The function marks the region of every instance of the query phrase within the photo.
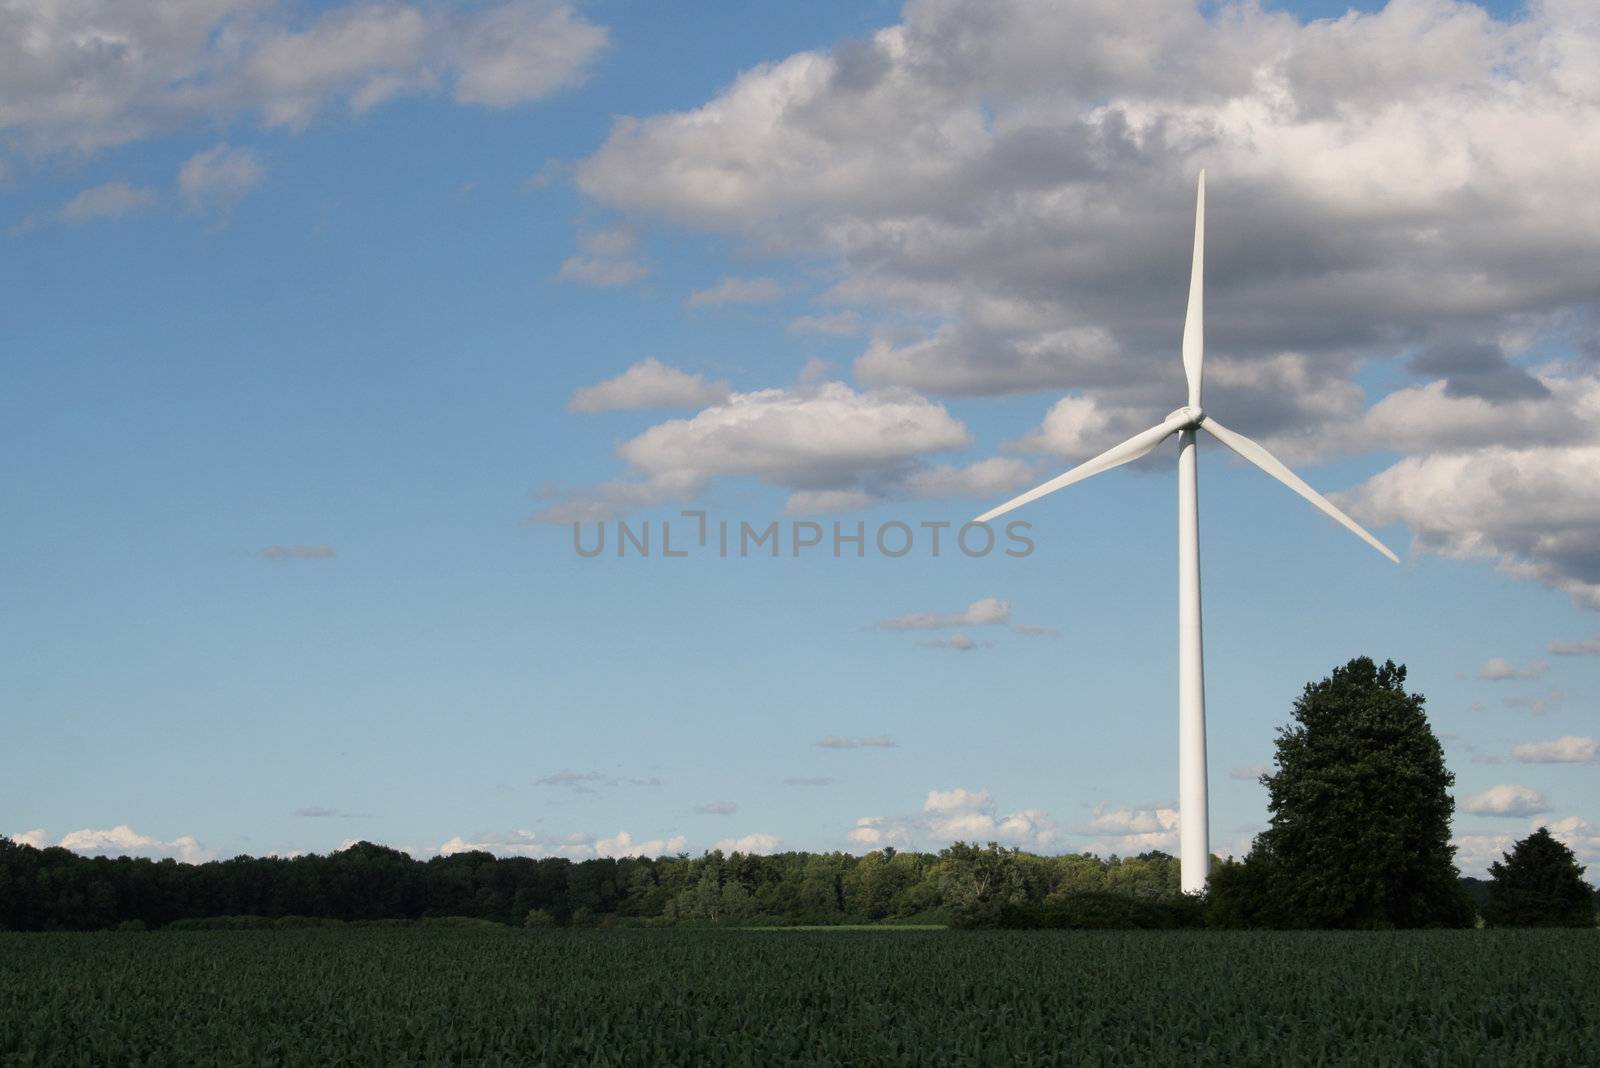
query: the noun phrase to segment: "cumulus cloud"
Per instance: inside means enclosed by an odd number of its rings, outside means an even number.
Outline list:
[[[178,181],[180,191],[191,206],[226,206],[236,201],[261,181],[265,170],[256,153],[247,148],[231,148],[226,142],[218,144],[191,157],[180,167]]]
[[[86,856],[120,857],[125,856],[158,859],[173,859],[185,864],[197,864],[216,859],[219,854],[203,845],[192,836],[184,835],[168,841],[141,834],[127,825],[118,825],[108,829],[83,829],[65,834],[55,845]],[[48,844],[48,837],[43,828],[14,836],[14,840],[42,848]]]
[[[1508,817],[1524,817],[1548,811],[1550,807],[1544,796],[1534,789],[1518,784],[1500,784],[1460,801],[1460,810],[1469,814]]]
[[[745,476],[799,492],[845,491],[874,498],[895,493],[926,454],[963,447],[971,441],[970,432],[943,407],[915,394],[896,390],[859,392],[842,383],[830,383],[732,394],[690,418],[662,422],[617,446],[617,453],[637,477],[588,488],[540,512],[535,518],[556,523],[608,518],[636,508],[694,498],[718,477]]]
[[[600,857],[656,857],[684,852],[688,839],[680,835],[636,841],[626,830],[609,837],[599,837],[583,832],[555,835],[521,829],[510,832],[454,836],[439,846],[437,852],[442,855],[471,851],[484,851],[500,856],[520,856],[537,858],[562,856],[578,860]]]
[[[634,255],[638,239],[637,233],[631,226],[619,225],[583,233],[579,238],[580,253],[564,260],[557,275],[563,280],[604,287],[627,285],[646,277],[650,272],[648,265]]]
[[[576,391],[568,404],[568,411],[587,413],[614,410],[660,408],[697,407],[719,403],[729,395],[728,383],[710,381],[702,374],[691,374],[664,364],[652,357],[631,366],[620,375]]]
[[[1489,559],[1507,575],[1533,580],[1568,594],[1580,606],[1600,611],[1600,543],[1594,535],[1600,528],[1600,490],[1591,474],[1600,467],[1600,445],[1520,449],[1493,446],[1466,453],[1436,453],[1406,458],[1370,479],[1350,496],[1356,516],[1375,523],[1403,522],[1413,531],[1413,550],[1445,557]]]
[[[1546,825],[1553,836],[1574,850],[1581,862],[1589,866],[1600,863],[1600,828],[1577,816],[1570,816],[1548,822]]]
[[[1585,142],[1594,131],[1593,86],[1575,46],[1597,32],[1572,4],[1547,4],[1521,25],[1497,23],[1472,4],[1394,5],[1380,13],[1303,26],[1287,14],[1235,8],[1211,18],[1166,4],[1098,1],[1061,11],[1030,5],[908,7],[904,23],[828,53],[806,52],[749,71],[700,109],[620,122],[603,148],[579,167],[579,187],[600,200],[710,228],[774,227],[837,253],[850,271],[842,289],[886,304],[946,314],[958,331],[938,357],[864,361],[864,379],[978,392],[1073,384],[1078,362],[1105,359],[1104,341],[1141,363],[1178,337],[1187,242],[1185,182],[1200,162],[1213,168],[1213,234],[1212,323],[1219,349],[1265,353],[1307,340],[1328,351],[1370,344],[1445,320],[1571,298],[1571,272],[1529,273],[1527,247],[1544,239],[1591,257],[1593,230],[1563,231],[1564,214],[1582,204],[1586,179],[1536,146]],[[1419,366],[1481,365],[1482,353],[1440,343]],[[1598,164],[1586,153],[1577,169],[1587,175]]]
[[[1547,650],[1550,654],[1560,656],[1600,656],[1600,633],[1589,638],[1573,641],[1561,641],[1553,640],[1547,645]]]
[[[1490,864],[1502,860],[1504,855],[1512,849],[1518,837],[1511,833],[1500,832],[1494,833],[1456,834],[1450,841],[1455,850],[1455,863],[1463,875],[1474,875],[1481,878],[1487,874],[1486,870]]]
[[[325,544],[316,545],[274,545],[261,549],[257,555],[262,559],[278,562],[293,560],[327,559],[336,557],[332,546]]]
[[[754,304],[771,302],[782,296],[783,288],[776,280],[766,277],[724,277],[718,284],[708,289],[692,293],[687,302],[689,307],[696,307],[727,304]]]
[[[1253,764],[1230,768],[1229,776],[1232,780],[1254,782],[1259,781],[1260,777],[1270,771],[1270,767],[1265,764]]]
[[[1001,815],[988,789],[974,791],[959,787],[948,790],[930,790],[924,802],[920,822],[930,837],[938,841],[996,842],[1033,849],[1047,849],[1057,841],[1060,830],[1048,814],[1039,809],[1022,809]],[[860,836],[853,836],[851,840],[861,845]]]
[[[557,91],[583,83],[591,64],[607,44],[608,31],[580,17],[569,3],[508,3],[462,20],[453,38],[443,46],[457,73],[452,95],[456,103],[506,107],[550,96]]]
[[[994,457],[963,466],[935,465],[910,473],[904,484],[906,492],[914,496],[932,498],[956,496],[991,496],[1016,489],[1032,480],[1034,471],[1032,465],[1014,458]]]
[[[1523,368],[1513,364],[1499,344],[1470,341],[1456,346],[1435,344],[1412,356],[1407,366],[1412,373],[1422,375],[1444,374],[1443,390],[1447,397],[1478,397],[1492,402],[1523,398],[1543,398],[1550,394],[1548,387]]]
[[[909,828],[901,821],[875,816],[858,818],[854,827],[847,833],[847,839],[854,845],[870,850],[882,849],[886,847],[905,848],[913,846],[914,842]]]
[[[1527,830],[1521,835],[1506,832],[1458,835],[1451,841],[1457,848],[1456,860],[1459,868],[1466,874],[1483,874],[1489,864],[1501,860],[1513,847],[1516,841],[1544,825],[1556,837],[1574,851],[1580,863],[1590,866],[1600,863],[1600,829],[1577,815],[1556,819],[1534,818],[1527,826]]]
[[[740,853],[748,855],[765,855],[777,852],[781,845],[780,840],[772,834],[759,832],[736,837],[720,839],[715,847],[725,853]]]
[[[1500,657],[1493,657],[1478,671],[1478,678],[1491,681],[1530,679],[1542,676],[1548,670],[1549,664],[1543,661],[1533,661],[1519,667]]]
[[[222,124],[252,112],[264,124],[302,128],[333,103],[358,114],[404,93],[447,94],[459,104],[504,107],[537,100],[580,82],[607,41],[606,31],[578,15],[571,5],[550,0],[517,0],[491,5],[454,6],[413,3],[344,3],[312,8],[252,0],[178,0],[162,5],[83,0],[68,4],[17,4],[0,44],[0,129],[33,152],[72,149],[87,152],[198,124]]]
[[[888,735],[866,736],[841,736],[827,735],[816,743],[817,747],[827,749],[894,748],[898,745]],[[805,784],[813,784],[808,779]],[[791,780],[791,782],[799,782],[802,780]]]
[[[1179,842],[1180,814],[1175,805],[1162,805],[1135,807],[1113,807],[1102,803],[1095,806],[1091,819],[1074,829],[1079,833],[1100,839],[1104,847],[1119,853],[1138,852],[1156,849],[1171,851]]]
[[[1600,760],[1600,743],[1595,738],[1584,736],[1564,736],[1551,741],[1525,743],[1514,746],[1513,755],[1520,763],[1594,763]]]
[[[988,790],[971,791],[964,788],[955,788],[946,791],[932,790],[928,793],[923,806],[924,812],[935,813],[953,813],[986,810],[993,807],[993,798]]]
[[[1018,447],[1080,459],[1155,421],[1183,394],[1176,348],[1182,330],[1195,171],[1209,168],[1208,407],[1291,462],[1389,448],[1407,454],[1357,494],[1379,521],[1407,523],[1423,553],[1480,558],[1600,609],[1600,565],[1590,548],[1600,515],[1594,411],[1575,422],[1595,379],[1591,365],[1564,387],[1530,364],[1529,352],[1576,351],[1591,342],[1600,293],[1600,217],[1590,208],[1600,161],[1600,87],[1590,56],[1600,47],[1600,20],[1581,2],[1549,0],[1509,23],[1468,2],[1408,2],[1311,24],[1258,5],[1175,5],[1157,0],[1086,0],[1069,6],[907,4],[901,23],[829,50],[805,51],[747,70],[711,99],[683,111],[623,119],[574,175],[579,190],[607,206],[715,231],[757,236],[766,252],[831,261],[838,279],[822,299],[855,315],[870,336],[854,365],[861,384],[967,395],[1073,390]],[[1356,368],[1384,358],[1424,379],[1367,408]]]
[[[812,515],[859,510],[879,502],[879,496],[866,490],[846,489],[827,490],[802,490],[792,493],[786,501],[784,511],[786,515],[797,516]]]
[[[991,597],[973,602],[958,613],[917,612],[880,621],[878,627],[885,630],[927,630],[966,626],[995,625],[1006,624],[1010,621],[1011,608],[1009,602]]]
[[[95,218],[120,217],[150,205],[156,198],[155,190],[133,186],[125,182],[115,181],[84,190],[72,198],[61,210],[60,215],[63,220],[75,223],[85,222]]]

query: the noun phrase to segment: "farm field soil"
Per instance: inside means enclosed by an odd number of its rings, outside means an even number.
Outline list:
[[[649,930],[480,930],[424,928],[0,935],[0,1064],[220,1064],[595,1063],[617,1065],[710,1064],[1176,1064],[1523,1065],[1594,1064],[1600,1042],[1600,931],[1294,932],[1068,932]]]

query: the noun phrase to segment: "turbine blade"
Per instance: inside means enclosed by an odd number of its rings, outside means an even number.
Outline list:
[[[1399,563],[1399,558],[1374,536],[1308,485],[1255,441],[1225,427],[1207,415],[1201,423],[1202,428],[1213,434],[1230,449],[1287,486],[1394,562]]]
[[[1205,171],[1199,173],[1190,288],[1182,345],[1182,357],[1188,385],[1188,404],[1192,407],[1200,407],[1204,340],[1203,335],[1205,187]]]
[[[1188,421],[1188,417],[1175,413],[1164,422],[1144,431],[1061,475],[1016,497],[976,518],[973,522],[985,522],[1055,491],[1146,455]]]

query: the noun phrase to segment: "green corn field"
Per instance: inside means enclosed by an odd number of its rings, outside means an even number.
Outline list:
[[[0,934],[0,1065],[196,1064],[782,1064],[1589,1065],[1600,1063],[1600,931],[1228,932],[593,930],[411,929]]]

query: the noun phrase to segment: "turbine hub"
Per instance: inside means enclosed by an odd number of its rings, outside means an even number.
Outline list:
[[[1169,414],[1168,419],[1180,416],[1186,418],[1187,424],[1181,429],[1197,429],[1204,420],[1205,416],[1203,409],[1198,406],[1185,405]]]

